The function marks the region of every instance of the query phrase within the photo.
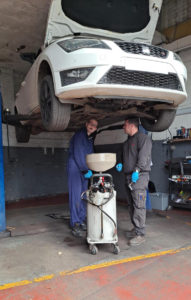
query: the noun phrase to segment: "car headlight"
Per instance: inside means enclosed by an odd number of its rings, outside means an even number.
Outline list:
[[[63,86],[79,82],[85,80],[92,71],[95,68],[91,67],[86,67],[88,68],[82,68],[72,69],[60,72],[61,82],[62,86]]]
[[[59,46],[67,52],[71,52],[84,48],[95,48],[106,49],[110,49],[110,47],[102,41],[93,39],[69,39],[71,40],[66,40],[59,42],[58,43]]]
[[[173,53],[174,59],[179,61],[182,62],[182,60],[180,56],[176,53]]]

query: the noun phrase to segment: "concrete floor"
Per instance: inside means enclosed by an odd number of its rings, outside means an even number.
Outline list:
[[[134,247],[129,247],[126,232],[131,226],[126,206],[118,205],[118,230],[119,244],[121,251],[119,255],[114,255],[110,245],[99,245],[99,251],[96,256],[90,255],[85,238],[77,239],[71,236],[69,225],[67,205],[51,205],[38,207],[7,210],[7,225],[12,234],[12,237],[0,239],[0,299],[86,299],[86,297],[94,299],[191,299],[190,277],[191,271],[190,265],[191,243],[191,212],[179,209],[170,210],[166,213],[162,212],[149,214],[147,218],[147,238],[144,244]],[[65,219],[54,219],[45,215],[55,213],[58,217],[65,215]],[[179,289],[185,289],[185,295],[190,295],[190,297],[177,298],[180,293]],[[169,287],[169,297],[163,297]],[[170,285],[165,287],[165,282],[170,281]],[[145,296],[148,291],[149,295]]]

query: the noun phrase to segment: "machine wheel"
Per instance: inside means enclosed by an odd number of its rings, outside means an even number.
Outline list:
[[[19,126],[15,126],[15,129],[16,139],[18,143],[28,143],[30,138],[31,130],[31,126],[25,126],[21,125]]]
[[[120,253],[120,249],[118,245],[114,244],[113,245],[113,252],[116,256],[117,255]]]
[[[49,131],[65,131],[63,130],[67,128],[70,118],[71,106],[70,104],[62,104],[55,95],[54,87],[53,82],[51,75],[46,75],[43,79],[40,84],[40,103],[42,122],[45,129]]]
[[[172,123],[174,119],[176,114],[176,110],[174,109],[170,109],[172,110],[161,110],[155,120],[145,119],[146,118],[141,118],[141,123],[145,130],[146,129],[147,131],[156,132],[160,132],[165,130],[169,128]]]
[[[98,248],[94,245],[91,244],[89,247],[90,252],[92,255],[96,255],[98,252]]]

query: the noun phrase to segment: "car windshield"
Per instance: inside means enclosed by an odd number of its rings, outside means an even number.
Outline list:
[[[125,33],[136,32],[140,31],[146,27],[150,20],[149,9],[149,0],[77,0],[62,0],[62,8],[65,15],[74,21],[84,26],[93,28],[97,28],[111,31],[119,33]]]

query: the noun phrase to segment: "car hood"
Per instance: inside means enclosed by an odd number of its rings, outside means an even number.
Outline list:
[[[159,16],[162,3],[162,0],[77,0],[52,0],[49,13],[45,38],[44,45],[46,46],[59,38],[71,35],[86,35],[102,37],[112,39],[120,39],[129,42],[136,42],[151,43]]]

